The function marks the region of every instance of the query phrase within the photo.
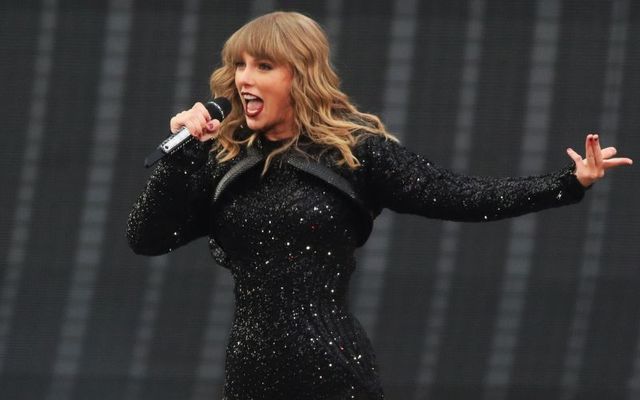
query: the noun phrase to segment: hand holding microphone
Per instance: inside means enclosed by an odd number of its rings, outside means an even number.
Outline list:
[[[190,135],[201,141],[205,141],[214,138],[220,125],[220,121],[216,119],[212,119],[208,110],[201,102],[197,102],[191,109],[176,114],[170,121],[170,129],[172,133],[176,134],[181,130],[186,128],[189,131]]]
[[[202,142],[215,138],[218,132],[221,122],[228,114],[231,109],[231,104],[228,99],[220,97],[203,104],[198,102],[190,109],[177,114],[170,121],[170,129],[173,134],[159,145],[158,148],[145,159],[145,167],[149,167],[168,154],[171,154],[176,151],[195,138]]]

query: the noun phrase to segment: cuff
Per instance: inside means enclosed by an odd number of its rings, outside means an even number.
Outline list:
[[[590,189],[593,185],[585,187],[580,183],[575,174],[575,163],[571,162],[561,170],[560,178],[568,193],[570,193],[572,197],[578,200],[582,199],[586,191]]]

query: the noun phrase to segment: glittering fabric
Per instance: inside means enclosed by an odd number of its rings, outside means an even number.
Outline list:
[[[129,219],[127,234],[133,250],[142,254],[162,254],[201,236],[208,236],[213,258],[231,271],[235,282],[235,312],[226,357],[225,399],[379,399],[383,397],[373,351],[364,331],[348,310],[346,296],[349,279],[355,267],[354,251],[368,236],[353,200],[339,189],[291,163],[276,159],[266,174],[261,176],[262,162],[236,176],[216,200],[212,201],[217,184],[228,171],[246,155],[246,150],[229,163],[217,164],[213,157],[207,158],[207,144],[197,144],[159,163],[134,206]],[[394,142],[373,135],[362,141],[354,151],[363,166],[355,171],[331,165],[331,153],[321,160],[348,181],[374,217],[383,208],[430,217],[461,221],[488,221],[578,202],[585,193],[569,167],[543,176],[520,178],[495,178],[462,176],[438,167]],[[261,140],[256,147],[265,154],[279,144]]]

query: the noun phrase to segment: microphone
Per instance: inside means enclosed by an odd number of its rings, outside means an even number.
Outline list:
[[[185,126],[181,130],[166,139],[150,154],[145,159],[144,166],[148,168],[167,155],[175,152],[186,144],[192,141],[194,138]],[[229,100],[223,97],[219,97],[204,104],[212,119],[215,119],[222,122],[231,110],[232,106]]]

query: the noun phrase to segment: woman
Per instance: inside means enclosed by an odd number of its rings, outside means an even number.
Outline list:
[[[460,176],[439,167],[401,147],[375,116],[359,112],[339,88],[339,80],[330,65],[327,37],[316,22],[298,13],[273,12],[253,20],[232,35],[222,50],[223,65],[211,77],[212,94],[229,98],[234,107],[223,123],[213,120],[200,102],[170,120],[172,133],[186,126],[198,140],[160,163],[131,211],[127,233],[131,246],[137,253],[153,255],[168,252],[200,236],[208,236],[212,254],[218,263],[230,269],[235,281],[236,309],[227,351],[225,399],[378,399],[383,397],[372,348],[361,326],[347,309],[346,294],[349,278],[355,267],[354,250],[367,240],[374,217],[385,207],[399,212],[458,221],[494,220],[578,202],[591,184],[603,176],[605,169],[631,163],[630,159],[614,158],[615,148],[600,149],[597,135],[586,135],[586,160],[569,148],[568,153],[576,164],[544,176],[502,179]]]

